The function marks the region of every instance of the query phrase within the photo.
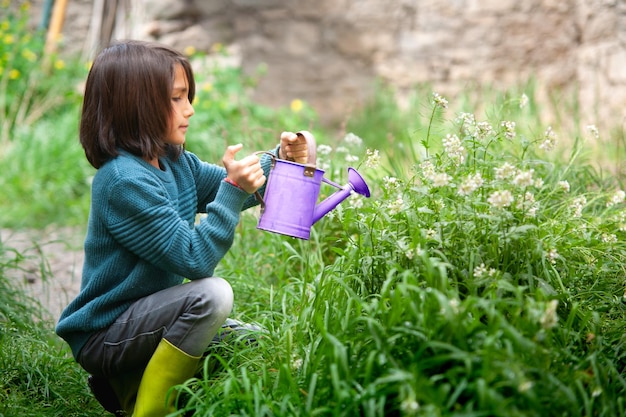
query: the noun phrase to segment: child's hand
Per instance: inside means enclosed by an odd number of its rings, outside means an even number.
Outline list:
[[[305,133],[298,134],[291,132],[283,132],[280,137],[281,141],[280,142],[279,158],[288,160],[304,164],[308,162],[309,151],[307,141],[304,135]],[[307,131],[306,134],[310,134]]]
[[[227,178],[249,194],[253,193],[265,183],[266,179],[264,172],[261,166],[259,156],[252,154],[238,161],[234,159],[236,153],[243,148],[242,144],[228,146],[222,160],[223,164],[227,171]]]

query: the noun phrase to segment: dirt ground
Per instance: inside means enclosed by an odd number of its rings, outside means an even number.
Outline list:
[[[4,261],[10,264],[5,270],[10,279],[15,279],[18,285],[22,285],[27,293],[37,299],[50,314],[52,321],[56,322],[63,308],[75,297],[79,290],[83,258],[82,246],[84,238],[84,231],[79,228],[49,228],[51,229],[18,231],[0,229],[0,243],[4,249]],[[12,267],[13,260],[18,260],[16,268]]]

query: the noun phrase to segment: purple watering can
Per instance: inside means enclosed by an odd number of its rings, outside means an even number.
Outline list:
[[[266,187],[264,199],[257,193],[257,198],[261,203],[262,210],[257,228],[263,230],[308,240],[312,225],[333,209],[354,191],[366,197],[370,197],[370,190],[361,175],[352,167],[348,168],[348,184],[341,186],[323,177],[324,171],[316,168],[316,145],[313,137],[308,131],[301,131],[296,134],[305,137],[309,151],[307,165],[277,158],[272,154],[272,165]],[[339,189],[320,203],[316,205],[318,199],[322,181]]]

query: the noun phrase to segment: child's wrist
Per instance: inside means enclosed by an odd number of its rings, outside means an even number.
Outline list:
[[[243,190],[244,189],[233,180],[227,177],[224,180],[225,182],[234,186],[238,188]]]

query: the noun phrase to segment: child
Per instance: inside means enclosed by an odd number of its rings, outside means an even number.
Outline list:
[[[227,147],[222,161],[225,168],[203,162],[183,147],[190,117],[194,114],[195,81],[189,61],[178,52],[163,45],[127,40],[102,51],[94,62],[87,79],[80,126],[80,140],[89,161],[97,170],[92,186],[92,198],[85,245],[85,259],[80,293],[61,314],[56,331],[70,346],[77,362],[92,375],[90,385],[107,410],[117,413],[118,406],[134,416],[162,416],[172,409],[172,403],[166,404],[167,390],[192,376],[204,351],[229,315],[233,305],[233,292],[228,282],[213,275],[215,267],[231,246],[241,211],[258,203],[252,194],[257,190],[263,193],[271,158],[252,154],[236,161],[235,156],[242,148],[241,144]],[[280,137],[280,145],[270,152],[281,158],[305,163],[308,153],[305,137],[285,131]],[[208,214],[195,224],[197,212]]]

